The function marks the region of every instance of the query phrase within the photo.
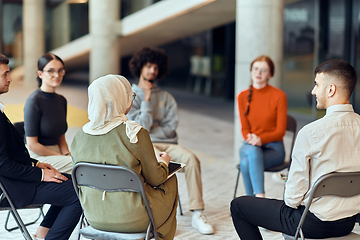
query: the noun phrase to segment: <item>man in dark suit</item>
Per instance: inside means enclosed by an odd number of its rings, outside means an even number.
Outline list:
[[[0,180],[6,189],[16,207],[23,207],[30,204],[52,204],[43,220],[36,234],[40,238],[61,240],[60,239],[68,240],[81,215],[82,209],[77,196],[74,190],[70,175],[62,174],[49,164],[42,163],[30,157],[21,136],[16,131],[14,127],[4,113],[4,106],[0,101]],[[8,92],[11,81],[9,74],[10,70],[8,66],[9,61],[6,56],[0,54],[0,95]],[[3,201],[1,205],[8,205],[7,201]]]

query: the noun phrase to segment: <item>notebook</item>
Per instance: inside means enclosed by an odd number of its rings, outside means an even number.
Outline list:
[[[169,178],[175,174],[177,172],[184,167],[185,167],[186,164],[182,163],[174,162],[170,161],[169,166],[168,164],[169,172],[168,178]]]

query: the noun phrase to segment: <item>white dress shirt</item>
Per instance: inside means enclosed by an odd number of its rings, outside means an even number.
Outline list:
[[[360,116],[355,113],[351,104],[332,105],[327,109],[325,116],[307,125],[300,130],[294,145],[292,156],[292,161],[285,191],[284,200],[287,206],[296,208],[300,205],[305,205],[308,201],[310,190],[317,179],[323,175],[332,172],[347,172],[360,171]],[[314,199],[309,210],[322,221],[332,221],[352,216],[360,212],[360,196],[356,196],[348,198],[344,198],[332,196],[326,196]]]
[[[3,112],[5,107],[3,103],[1,101],[0,103],[0,111]]]

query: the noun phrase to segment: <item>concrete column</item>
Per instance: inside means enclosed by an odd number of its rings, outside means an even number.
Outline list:
[[[258,55],[268,55],[274,61],[275,67],[275,76],[268,82],[273,86],[281,88],[282,67],[283,49],[283,14],[284,0],[237,0],[236,5],[236,42],[235,77],[235,96],[236,96],[242,91],[248,88],[250,84],[250,64]],[[239,164],[239,150],[243,141],[236,97],[235,97],[234,132],[234,161]]]
[[[51,49],[54,49],[59,47],[69,42],[70,40],[70,21],[69,4],[65,1],[56,6],[52,11],[53,11],[51,15],[52,19],[51,38]]]
[[[120,70],[120,47],[118,43],[118,38],[113,29],[114,22],[119,20],[120,14],[120,0],[105,0],[107,1],[89,0],[89,24],[91,39],[91,48],[89,64],[90,70],[90,82],[101,76],[108,74],[119,74]]]
[[[39,57],[44,54],[45,48],[44,26],[45,4],[45,0],[23,0],[23,26],[24,48],[24,81],[27,86],[36,86],[37,84],[36,80],[37,72],[37,62]]]

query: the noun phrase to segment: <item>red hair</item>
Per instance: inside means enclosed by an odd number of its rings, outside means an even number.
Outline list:
[[[260,55],[262,56],[259,56],[255,59],[252,62],[250,68],[250,72],[252,69],[252,67],[255,62],[259,61],[265,61],[267,64],[270,70],[270,72],[271,78],[274,74],[274,71],[275,69],[273,61],[269,57],[265,55]],[[248,101],[247,105],[247,109],[245,113],[245,116],[247,116],[249,112],[249,110],[252,94],[253,89],[252,84],[251,84],[249,88]]]
[[[257,61],[265,61],[268,65],[270,69],[271,78],[273,75],[274,77],[274,73],[275,69],[274,64],[270,57],[269,57],[265,55],[260,55],[262,56],[259,56],[255,59],[252,61],[250,68],[250,72],[252,69],[253,64]]]

